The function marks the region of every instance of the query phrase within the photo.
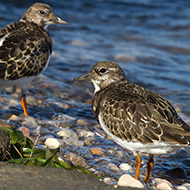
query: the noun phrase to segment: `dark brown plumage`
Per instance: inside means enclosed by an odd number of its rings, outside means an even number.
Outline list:
[[[102,118],[105,124],[112,133],[123,140],[130,141],[135,140],[139,141],[143,143],[153,143],[155,140],[165,142],[173,143],[177,143],[185,145],[189,144],[190,137],[190,133],[186,132],[190,132],[190,128],[179,116],[175,110],[169,102],[165,99],[159,95],[144,88],[138,85],[130,83],[126,81],[122,81],[117,83],[112,84],[105,88],[97,92],[94,96],[92,104],[94,116],[98,121],[98,116],[101,111],[102,113]]]
[[[22,95],[21,102],[23,106],[25,116],[29,115],[28,114],[26,108],[25,95],[25,91],[29,83],[46,68],[49,62],[50,56],[52,52],[52,42],[50,37],[47,31],[46,31],[49,25],[58,23],[63,24],[68,24],[67,22],[54,15],[52,8],[48,5],[40,3],[35,3],[27,10],[19,22],[12,23],[0,29],[0,90],[9,86],[16,86],[22,88]]]
[[[95,92],[92,103],[92,109],[95,117],[105,132],[117,143],[123,147],[132,151],[136,158],[137,164],[135,178],[138,179],[141,160],[139,154],[143,153],[151,155],[147,167],[147,173],[144,180],[146,182],[149,178],[150,173],[154,163],[153,158],[153,154],[165,154],[174,152],[183,146],[188,146],[190,142],[190,127],[182,120],[169,102],[164,98],[162,96],[140,86],[127,81],[124,73],[120,67],[116,63],[109,61],[103,61],[95,64],[88,74],[76,78],[73,80],[87,80],[92,82],[95,87]]]

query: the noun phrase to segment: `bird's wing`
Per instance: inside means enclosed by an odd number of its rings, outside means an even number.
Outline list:
[[[27,24],[23,22],[17,22],[6,26],[0,30],[0,79],[9,80],[14,80],[25,76],[29,77],[30,76],[34,76],[40,73],[45,67],[52,47],[51,40],[48,34],[44,35],[42,31],[35,25]]]
[[[180,118],[175,110],[168,101],[164,98],[157,94],[147,90],[137,85],[127,83],[123,86],[118,86],[115,90],[115,94],[109,90],[104,92],[103,97],[107,97],[99,101],[100,110],[101,112],[102,118],[105,124],[112,133],[117,136],[128,141],[135,140],[139,141],[143,143],[152,143],[156,141],[161,141],[173,143],[188,144],[188,139],[190,139],[190,127]]]

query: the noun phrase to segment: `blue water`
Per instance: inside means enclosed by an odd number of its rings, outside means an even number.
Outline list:
[[[72,24],[68,26],[59,25],[50,26],[49,31],[54,44],[53,53],[50,63],[47,69],[43,74],[48,77],[52,78],[53,83],[57,84],[67,92],[72,91],[81,92],[81,97],[80,102],[85,102],[86,98],[90,99],[93,94],[93,85],[81,83],[80,86],[72,86],[71,79],[89,71],[93,64],[99,61],[106,60],[111,60],[117,62],[124,70],[128,79],[132,82],[140,84],[151,90],[161,94],[171,102],[179,111],[184,120],[190,123],[190,24],[190,0],[157,0],[155,1],[147,0],[87,0],[57,1],[49,0],[47,1],[41,1],[52,6],[56,14]],[[3,0],[0,3],[0,27],[20,19],[27,8],[37,1],[27,0],[25,1]],[[83,117],[85,116],[93,120],[94,119],[89,104],[81,108],[83,109],[76,108],[65,110],[66,114]],[[76,100],[76,97],[71,96],[68,101]]]

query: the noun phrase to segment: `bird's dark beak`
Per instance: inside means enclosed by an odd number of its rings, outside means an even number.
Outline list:
[[[89,74],[82,75],[73,79],[73,81],[90,81],[90,74],[88,73]]]
[[[58,17],[56,17],[56,23],[69,25],[71,23],[69,23],[62,19]]]
[[[54,19],[53,19],[55,23],[64,24],[68,25],[71,24],[67,22],[59,17],[57,17],[53,12]]]

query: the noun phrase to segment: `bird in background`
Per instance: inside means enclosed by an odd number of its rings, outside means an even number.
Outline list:
[[[43,71],[47,68],[50,58],[52,51],[52,41],[47,31],[49,25],[56,24],[69,24],[69,23],[56,16],[53,12],[52,8],[49,5],[41,3],[36,3],[29,7],[20,20],[20,21],[9,24],[4,27],[0,29],[0,90],[10,86],[15,86],[20,88],[22,93],[21,96],[21,102],[24,112],[25,117],[29,115],[27,110],[26,103],[26,91],[29,84],[37,76]]]
[[[189,146],[190,140],[190,128],[179,116],[171,104],[164,98],[160,95],[142,87],[142,86],[128,82],[122,69],[116,63],[109,61],[103,61],[95,64],[89,73],[78,77],[73,80],[78,81],[89,81],[93,83],[95,90],[92,105],[92,109],[95,117],[106,134],[116,143],[122,147],[131,151],[132,151],[136,159],[136,166],[135,179],[139,179],[139,174],[141,163],[141,154],[149,154],[149,160],[147,164],[147,171],[143,181],[147,182],[148,181],[154,162],[153,155],[159,155],[173,153],[182,147],[186,147]]]

